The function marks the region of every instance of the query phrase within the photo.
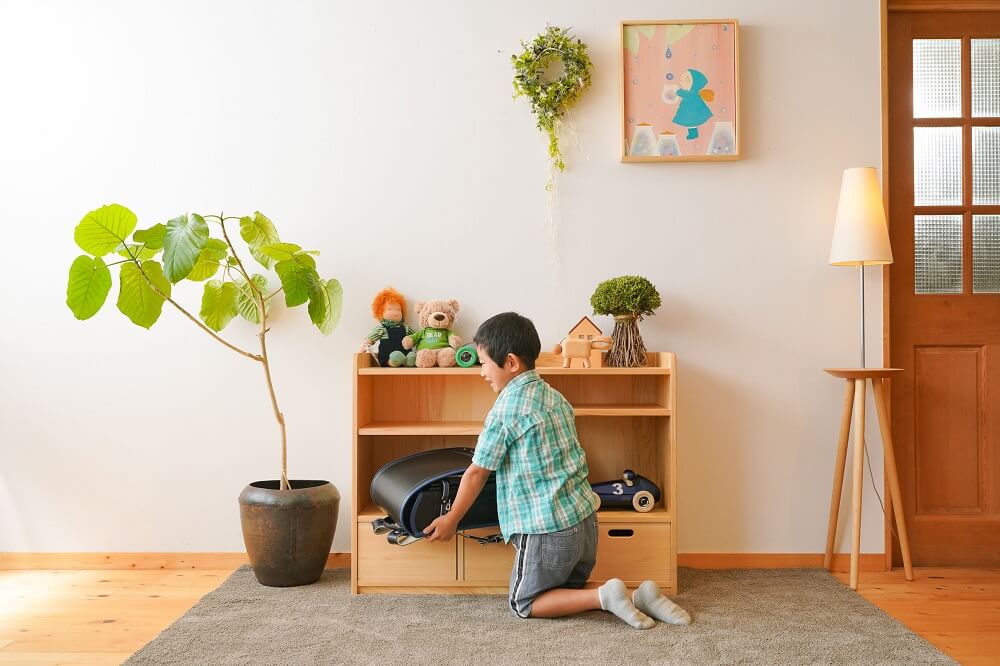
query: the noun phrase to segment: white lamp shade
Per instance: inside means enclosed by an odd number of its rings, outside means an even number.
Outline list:
[[[845,169],[843,176],[829,261],[833,265],[870,265],[887,264],[893,262],[881,193],[875,169],[871,166]]]

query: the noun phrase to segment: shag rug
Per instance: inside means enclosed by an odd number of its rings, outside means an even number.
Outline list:
[[[269,588],[260,585],[245,565],[126,662],[130,664],[391,664],[632,664],[949,664],[956,663],[821,569],[680,570],[680,594],[673,599],[693,615],[691,626],[658,625],[646,631],[633,630],[613,616],[599,610],[570,618],[520,620],[509,614],[505,597],[461,595],[351,595],[349,569],[327,570],[315,585],[290,588]]]

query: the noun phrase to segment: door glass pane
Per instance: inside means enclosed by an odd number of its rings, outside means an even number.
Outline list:
[[[914,259],[915,271],[915,294],[962,293],[962,215],[953,215],[921,216],[914,217],[914,229],[915,251]]]
[[[977,293],[1000,293],[1000,216],[994,215],[975,215],[973,219],[973,291]]]
[[[973,189],[973,204],[980,205],[987,205],[1000,204],[1000,127],[974,127],[972,135]]]
[[[914,189],[915,205],[962,205],[962,200],[961,127],[914,127]]]
[[[1000,117],[1000,39],[972,39],[971,45],[972,105],[972,117]]]
[[[917,118],[938,117],[961,117],[961,39],[915,39],[913,43],[913,116]]]

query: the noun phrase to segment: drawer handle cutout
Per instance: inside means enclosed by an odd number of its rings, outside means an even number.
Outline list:
[[[635,534],[633,529],[609,529],[608,534],[609,537],[614,537],[623,538],[631,537]]]

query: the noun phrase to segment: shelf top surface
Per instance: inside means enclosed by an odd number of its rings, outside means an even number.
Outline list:
[[[536,369],[541,376],[574,375],[624,375],[628,376],[643,375],[672,375],[674,363],[674,354],[665,352],[649,352],[647,366],[628,368],[615,367],[585,368],[580,367],[562,368],[562,357],[549,352],[543,352],[536,363]],[[419,368],[411,367],[389,368],[374,366],[372,358],[369,354],[357,353],[355,358],[358,369],[358,374],[391,376],[398,375],[445,375],[478,376],[481,369],[477,366],[466,368],[455,367],[449,368]]]

